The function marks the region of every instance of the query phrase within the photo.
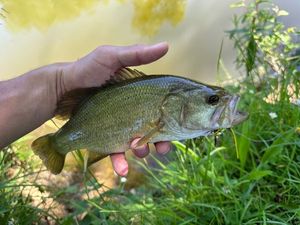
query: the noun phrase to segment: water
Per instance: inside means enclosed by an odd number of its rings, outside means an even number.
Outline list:
[[[0,11],[6,17],[0,27],[0,80],[11,78],[37,67],[54,62],[75,60],[102,44],[121,45],[126,45],[138,43],[153,43],[161,41],[168,41],[170,45],[170,51],[164,58],[153,64],[141,67],[143,71],[150,73],[165,73],[182,75],[206,82],[214,83],[218,80],[216,71],[218,55],[222,40],[224,40],[223,54],[224,62],[230,74],[237,75],[233,63],[234,55],[231,43],[226,37],[224,31],[232,28],[231,21],[232,16],[235,11],[229,8],[230,4],[237,1],[233,0],[218,1],[188,0],[185,5],[183,0],[149,0],[145,1],[131,0],[91,0],[79,1],[63,0],[59,1],[51,0],[42,3],[35,0],[26,1],[14,0],[0,0],[0,4],[8,11]],[[284,19],[290,25],[299,25],[300,17],[298,13],[300,9],[300,2],[296,0],[285,1],[280,0],[276,1],[290,13],[290,20]],[[154,17],[149,11],[153,6],[159,4],[161,8],[154,8]],[[219,77],[226,79],[223,72]]]

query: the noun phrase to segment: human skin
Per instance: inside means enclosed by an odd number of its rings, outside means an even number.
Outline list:
[[[41,67],[26,73],[16,78],[0,82],[0,149],[4,147],[38,127],[48,120],[54,117],[57,104],[65,93],[74,89],[100,86],[104,83],[120,69],[129,66],[136,66],[150,63],[157,60],[166,54],[168,50],[168,46],[165,42],[154,45],[110,46],[100,46],[87,55],[74,62],[57,63]],[[128,165],[124,153],[118,153],[110,155],[114,169],[119,176],[126,176],[128,172]],[[147,144],[137,147],[136,144],[139,139],[135,139],[131,142],[130,146],[136,156],[141,157],[145,157],[149,152],[149,148]],[[163,154],[167,153],[171,148],[169,142],[160,142],[155,144],[157,152]]]

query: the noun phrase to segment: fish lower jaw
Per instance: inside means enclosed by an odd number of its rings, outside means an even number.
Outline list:
[[[236,111],[236,112],[232,119],[233,119],[232,121],[232,125],[236,125],[239,124],[248,119],[249,115],[247,112]]]

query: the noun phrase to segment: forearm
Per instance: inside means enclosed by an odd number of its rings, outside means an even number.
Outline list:
[[[52,64],[29,72],[19,77],[9,80],[0,82],[0,149],[38,127],[46,121],[54,116],[54,114],[58,100],[62,95],[64,84],[63,86],[61,77],[66,64]]]

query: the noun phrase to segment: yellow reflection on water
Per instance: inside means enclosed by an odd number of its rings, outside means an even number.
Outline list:
[[[5,17],[4,24],[0,28],[0,80],[16,76],[33,68],[58,61],[67,61],[74,60],[87,53],[98,46],[103,44],[120,45],[126,45],[138,43],[150,43],[167,40],[163,37],[156,34],[160,32],[162,26],[172,23],[174,31],[176,26],[183,19],[186,6],[185,0],[92,0],[47,0],[43,1],[35,0],[0,0],[0,5],[6,10],[1,12]]]
[[[133,0],[134,5],[135,9],[135,14],[133,20],[133,25],[144,34],[151,35],[156,34],[159,29],[161,25],[164,21],[170,21],[173,25],[177,25],[183,18],[185,10],[186,1],[182,0],[163,0],[165,1],[157,0],[148,0],[144,1],[138,0]]]
[[[16,31],[21,29],[35,27],[41,29],[46,28],[55,23],[64,20],[73,18],[80,15],[83,10],[93,7],[100,0],[45,0],[41,1],[35,0],[1,0],[3,7],[6,11],[7,21],[7,26],[11,29]]]
[[[34,0],[0,0],[5,13],[7,17],[6,22],[7,26],[10,30],[17,31],[30,28],[45,29],[56,23],[78,17],[84,11],[90,9],[100,2],[107,2],[110,0],[46,0],[42,1]],[[135,28],[143,34],[149,35],[153,35],[158,32],[159,29],[163,22],[168,21],[175,25],[176,25],[182,20],[185,11],[186,1],[184,0],[128,0],[130,1],[122,0],[118,0],[119,4],[123,3],[132,2],[134,9],[134,14],[132,23]]]
[[[214,82],[216,75],[216,66],[221,42],[224,36],[224,30],[230,29],[231,19],[231,12],[228,5],[236,0],[216,1],[192,0],[54,0],[0,0],[0,6],[4,7],[6,11],[0,11],[6,17],[0,26],[0,80],[12,78],[37,67],[50,63],[76,60],[100,45],[127,45],[139,43],[149,44],[167,40],[170,46],[168,54],[160,60],[150,65],[144,66],[140,69],[148,73],[166,73],[187,76],[205,82]],[[231,47],[225,39],[223,49],[224,53],[229,54]],[[233,62],[232,58],[228,58],[224,63]]]

